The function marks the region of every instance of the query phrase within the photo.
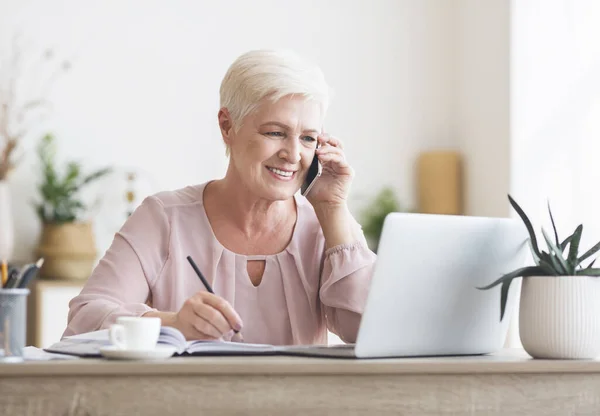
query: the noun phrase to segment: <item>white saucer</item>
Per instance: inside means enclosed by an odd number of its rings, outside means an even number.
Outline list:
[[[157,345],[155,349],[151,350],[128,350],[120,349],[113,345],[105,346],[100,348],[100,352],[104,357],[112,359],[131,360],[152,360],[168,358],[172,356],[176,351],[176,347],[165,345]]]

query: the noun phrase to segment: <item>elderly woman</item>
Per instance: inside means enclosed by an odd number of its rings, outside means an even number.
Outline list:
[[[189,339],[230,339],[240,330],[245,342],[286,345],[327,343],[327,328],[346,342],[355,342],[376,257],[368,248],[360,226],[348,211],[347,200],[353,172],[345,158],[340,140],[323,132],[323,122],[328,104],[328,88],[320,70],[287,51],[252,51],[241,56],[233,63],[222,81],[218,122],[230,162],[224,178],[147,197],[128,219],[99,263],[80,294],[71,301],[66,336],[108,327],[120,316],[160,316],[163,325],[177,328]],[[298,193],[315,153],[322,165],[323,171],[306,197]],[[208,292],[186,259],[190,255],[215,291]]]

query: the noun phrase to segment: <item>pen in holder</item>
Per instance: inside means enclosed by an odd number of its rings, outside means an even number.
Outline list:
[[[20,288],[10,289],[4,288],[0,290],[0,362],[19,362],[23,360],[23,351],[26,342],[27,310],[27,297],[30,292],[28,288]]]
[[[31,282],[37,274],[42,266],[44,262],[44,258],[40,258],[36,263],[29,264],[22,267],[20,271],[16,271],[10,274],[10,276],[3,288],[27,288]]]

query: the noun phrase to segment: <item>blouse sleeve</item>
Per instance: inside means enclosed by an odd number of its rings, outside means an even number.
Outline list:
[[[121,316],[140,316],[149,311],[155,310],[146,303],[150,296],[152,286],[165,264],[168,254],[170,226],[163,206],[158,198],[152,196],[145,199],[142,203],[127,220],[119,232],[117,232],[111,245],[96,267],[79,295],[72,299],[69,304],[68,325],[63,335],[67,336],[107,328]]]
[[[355,343],[370,284],[376,258],[375,254],[371,251],[364,238],[356,242],[330,248],[325,252],[320,291],[320,299],[324,306],[328,329],[337,335],[346,343]]]

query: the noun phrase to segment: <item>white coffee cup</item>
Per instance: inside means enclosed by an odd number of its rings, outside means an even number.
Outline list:
[[[152,350],[156,348],[157,342],[159,337],[161,326],[161,319],[157,317],[118,317],[116,323],[112,325],[109,330],[109,336],[111,343],[119,349],[126,350]]]

